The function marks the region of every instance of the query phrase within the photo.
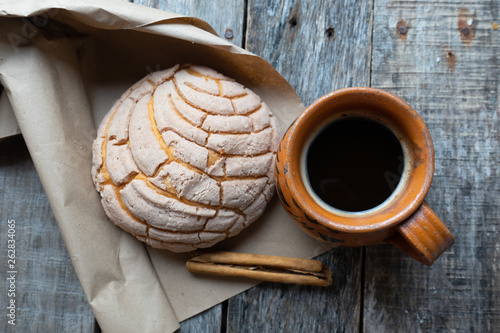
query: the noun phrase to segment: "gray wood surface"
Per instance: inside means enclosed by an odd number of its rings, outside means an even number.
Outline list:
[[[371,17],[373,4],[371,0],[306,1],[292,0],[278,2],[271,0],[248,0],[248,25],[245,48],[267,60],[288,80],[306,106],[323,95],[340,88],[355,86],[367,86],[370,82],[371,35],[372,26]]]
[[[282,2],[257,0],[248,2],[248,29],[245,48],[269,61],[292,85],[305,105],[333,90],[348,86],[369,86],[371,27],[371,19],[372,1],[288,1]],[[336,281],[333,285],[324,289],[296,286],[283,286],[267,283],[262,284],[242,294],[230,299],[228,311],[228,332],[325,332],[338,326],[356,330],[360,319],[362,259],[362,249],[337,248],[318,258],[331,268]]]
[[[209,1],[203,0],[192,0],[188,1],[170,0],[134,0],[133,3],[139,4],[188,16],[199,18],[204,20],[210,24],[220,37],[225,39],[240,47],[244,36],[244,32],[245,0],[233,0],[229,1],[219,0],[213,0]]]
[[[455,235],[456,244],[431,267],[423,266],[388,245],[356,249],[336,248],[319,257],[334,273],[334,284],[327,288],[318,288],[264,283],[180,324],[180,332],[500,332],[500,326],[500,182],[498,173],[500,148],[499,124],[500,30],[494,26],[500,23],[500,4],[496,1],[361,0],[355,1],[246,0],[230,1],[136,0],[132,2],[200,18],[208,22],[223,38],[229,28],[233,35],[229,40],[266,59],[289,81],[306,105],[332,90],[350,86],[371,86],[395,93],[411,104],[426,122],[434,140],[436,163],[434,179],[427,201]],[[99,331],[88,306],[22,138],[17,137],[0,141],[0,246],[1,252],[0,279],[6,280],[7,246],[7,219],[16,219],[17,272],[18,325],[14,329],[1,320],[0,331],[25,332],[90,332]],[[0,282],[0,301],[3,309],[8,285]]]
[[[499,20],[499,3],[486,1],[452,1],[442,2],[412,1],[377,1],[374,15],[372,74],[372,86],[388,90],[402,97],[416,109],[427,124],[434,141],[436,158],[434,181],[426,201],[448,226],[455,237],[455,246],[448,251],[431,267],[424,267],[388,246],[368,248],[366,257],[364,327],[367,332],[500,332],[500,254],[499,241],[500,237],[499,124],[499,79],[500,31],[494,29],[492,23]]]
[[[59,230],[28,151],[21,136],[16,136],[0,141],[0,219],[0,261],[0,293],[1,309],[0,332],[93,332],[95,328],[95,320],[76,275]],[[9,220],[15,220],[15,263],[8,262]],[[7,309],[8,303],[11,299],[15,300],[16,311],[15,326],[8,324]],[[12,275],[9,271],[15,271],[14,289],[5,280]],[[15,295],[9,296],[7,290],[14,290]]]

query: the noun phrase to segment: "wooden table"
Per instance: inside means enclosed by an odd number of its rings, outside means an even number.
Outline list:
[[[482,0],[436,2],[432,1],[347,0],[281,1],[244,0],[234,1],[190,1],[150,0],[135,3],[198,17],[210,23],[221,36],[267,60],[290,82],[306,105],[330,91],[349,86],[369,86],[384,89],[400,96],[415,108],[426,122],[434,140],[436,161],[434,180],[427,201],[455,235],[456,244],[431,267],[423,266],[389,246],[334,249],[318,258],[333,269],[334,283],[330,288],[319,288],[264,283],[182,323],[181,332],[500,332],[500,205],[499,148],[500,29],[499,2]],[[0,283],[1,332],[100,332],[99,328],[86,301],[34,167],[21,136],[0,141],[0,247],[1,251],[0,280],[6,281],[8,220],[15,220],[17,247],[17,326],[8,325],[5,317],[8,282]]]

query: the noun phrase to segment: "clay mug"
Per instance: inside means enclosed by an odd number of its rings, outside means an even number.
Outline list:
[[[420,262],[430,266],[446,250],[455,243],[449,230],[424,201],[431,184],[434,168],[434,150],[430,134],[423,121],[414,109],[400,98],[382,90],[358,87],[339,90],[322,97],[309,106],[294,122],[285,133],[278,150],[275,169],[277,193],[284,208],[305,232],[320,240],[339,246],[361,246],[390,243]],[[318,174],[330,172],[328,168],[318,171],[316,166],[331,163],[337,173],[330,178],[319,175],[322,186],[333,186],[334,193],[342,201],[354,197],[353,202],[359,201],[349,188],[342,188],[343,177],[350,177],[363,187],[364,172],[370,172],[373,165],[386,158],[394,159],[396,155],[385,156],[384,147],[366,133],[366,127],[393,137],[400,152],[398,178],[387,198],[371,207],[360,206],[359,210],[354,209],[338,208],[313,188],[312,179]],[[361,161],[359,167],[355,164],[344,171],[339,171],[349,158],[357,158],[365,153],[356,151],[353,156],[351,146],[358,136],[364,137],[376,152],[373,161]],[[319,150],[313,160],[313,146],[320,140],[321,133],[329,133],[322,145],[314,149]],[[361,188],[361,196],[371,196],[371,190]],[[344,160],[334,160],[341,150]],[[375,192],[381,186],[375,185]],[[389,184],[391,177],[386,177]]]

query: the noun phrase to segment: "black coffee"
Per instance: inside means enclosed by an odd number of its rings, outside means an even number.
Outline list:
[[[342,210],[352,212],[367,210],[375,207],[383,202],[392,194],[399,182],[404,168],[404,160],[402,146],[394,134],[386,126],[364,118],[353,117],[335,121],[327,125],[312,142],[307,152],[306,160],[308,177],[313,190],[324,202],[333,207]]]

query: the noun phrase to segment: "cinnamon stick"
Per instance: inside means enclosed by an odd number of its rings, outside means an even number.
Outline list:
[[[319,260],[252,254],[221,251],[199,255],[188,260],[186,264],[186,268],[193,273],[250,278],[264,281],[293,284],[324,286],[329,286],[332,282],[332,276],[330,271]]]

